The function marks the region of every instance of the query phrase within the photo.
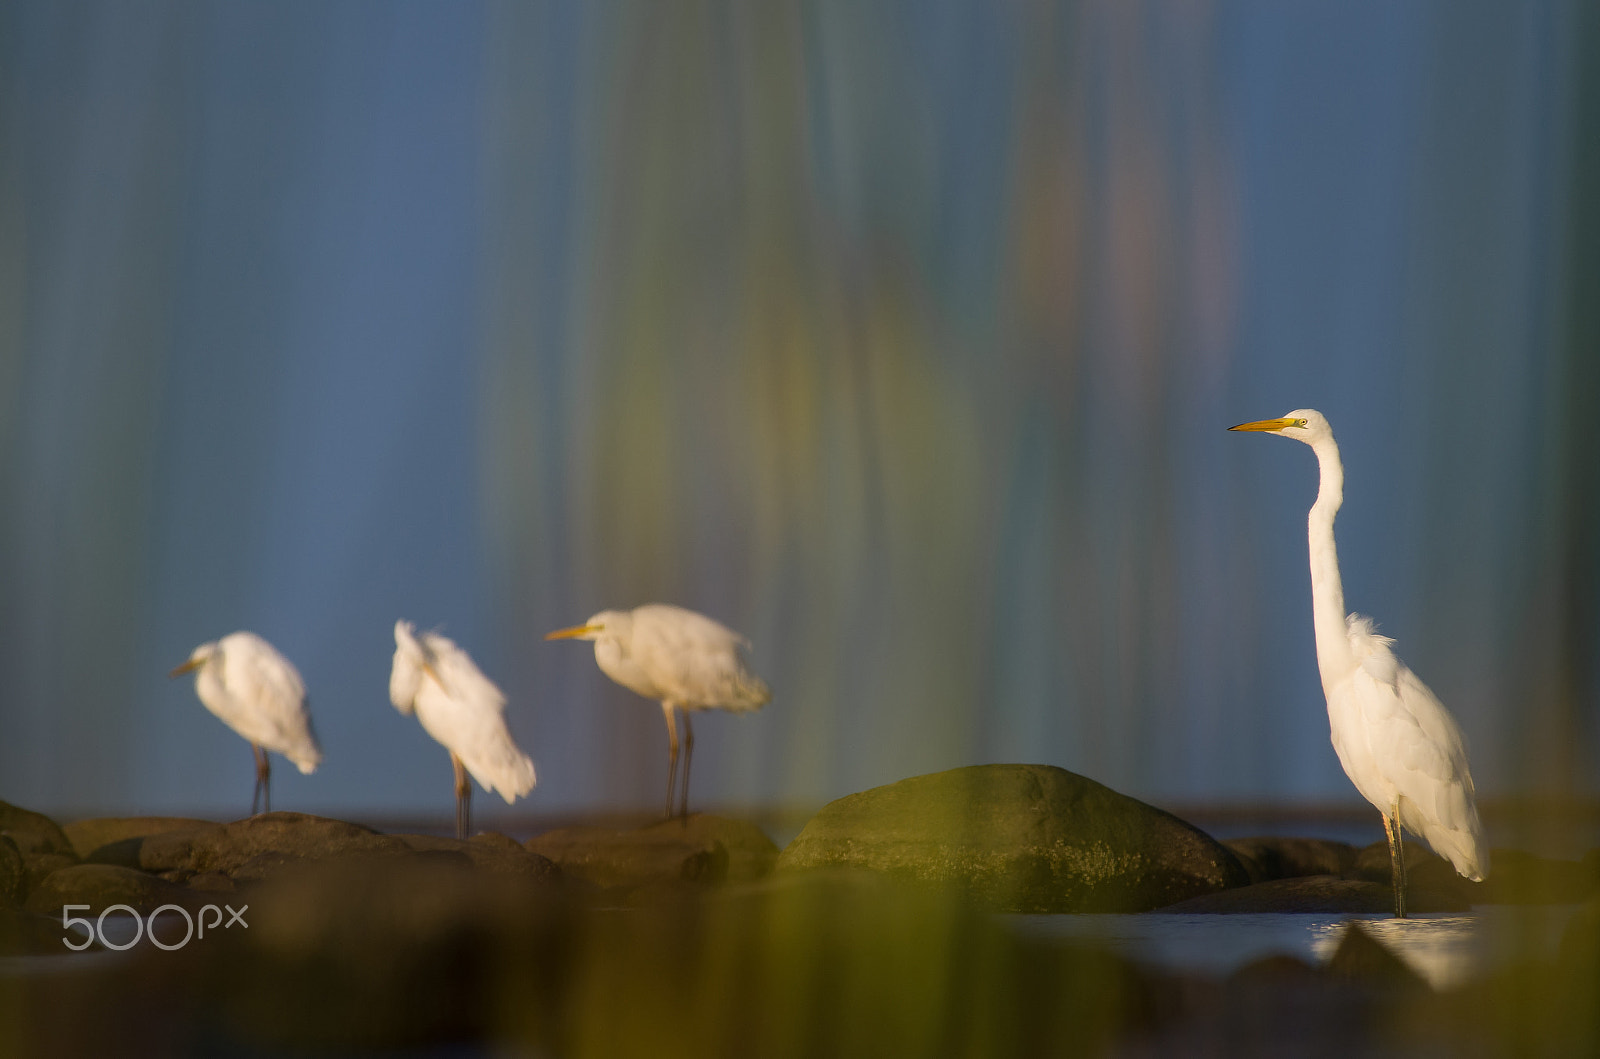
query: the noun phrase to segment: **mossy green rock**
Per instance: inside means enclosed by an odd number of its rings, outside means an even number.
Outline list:
[[[1071,772],[1051,766],[1007,764],[966,767],[912,778],[838,799],[819,812],[779,856],[778,871],[836,867],[864,868],[922,882],[956,887],[989,907],[1008,912],[1140,912],[1248,883],[1245,870],[1229,850],[1181,819]]]

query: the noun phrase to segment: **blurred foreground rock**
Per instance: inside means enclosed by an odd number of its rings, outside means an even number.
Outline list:
[[[1248,876],[1233,853],[1196,828],[1170,814],[1067,771],[1045,765],[992,765],[963,768],[909,779],[835,800],[815,815],[779,858],[779,871],[837,867],[863,868],[921,882],[954,886],[991,909],[1020,912],[1138,912],[1248,883]]]
[[[694,814],[684,819],[667,819],[639,828],[624,829],[584,826],[558,829],[536,836],[525,843],[528,849],[554,861],[564,873],[604,889],[623,890],[677,883],[703,884],[753,880],[771,872],[779,850],[756,824],[705,814]]]
[[[64,929],[61,911],[57,908],[51,916],[14,908],[0,908],[0,957],[37,956],[68,956],[74,951],[65,946],[62,939],[71,939],[75,945],[82,943],[84,935]],[[4,1037],[0,1034],[0,1054],[14,1055],[3,1048]],[[0,1001],[3,1001],[3,979],[0,979]],[[0,1002],[0,1013],[5,1010]]]
[[[876,874],[817,872],[728,887],[658,890],[658,899],[630,909],[590,900],[592,889],[480,871],[455,861],[430,857],[352,856],[288,869],[253,892],[246,929],[219,930],[172,953],[139,946],[113,962],[85,961],[82,973],[46,975],[12,984],[15,1018],[0,1023],[0,1053],[102,1054],[136,1040],[145,1053],[208,1054],[466,1048],[478,1041],[506,1054],[714,1059],[718,1057],[1042,1056],[1103,1054],[1112,1040],[1154,1027],[1163,1016],[1162,980],[1103,950],[1023,939],[955,894],[902,885]],[[92,998],[94,1018],[68,1017]]]

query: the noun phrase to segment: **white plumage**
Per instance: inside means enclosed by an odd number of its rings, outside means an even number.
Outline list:
[[[1299,409],[1282,418],[1243,424],[1229,429],[1273,433],[1309,444],[1319,460],[1320,491],[1307,519],[1317,657],[1329,713],[1331,739],[1342,766],[1359,792],[1383,814],[1391,850],[1397,915],[1404,916],[1404,866],[1400,854],[1400,828],[1420,836],[1463,876],[1478,882],[1489,873],[1489,851],[1475,805],[1464,740],[1456,722],[1431,690],[1392,653],[1392,639],[1377,634],[1371,618],[1346,613],[1332,525],[1343,498],[1343,467],[1327,418],[1314,410]]]
[[[594,641],[597,666],[611,679],[645,697],[661,703],[669,737],[669,771],[666,814],[672,815],[678,756],[677,713],[709,709],[745,712],[756,710],[772,698],[768,686],[748,668],[745,656],[749,641],[713,619],[681,607],[665,604],[647,604],[629,611],[607,610],[592,616],[582,625],[549,633],[545,639],[573,638]],[[687,712],[682,717],[684,729],[683,814],[687,814],[689,773],[694,737]]]
[[[270,810],[270,766],[265,752],[278,752],[291,760],[304,775],[313,772],[322,760],[322,753],[313,734],[302,679],[296,668],[268,642],[252,632],[240,631],[194,648],[188,660],[171,671],[173,677],[195,670],[196,693],[206,708],[251,743],[257,764],[257,783],[251,811],[264,793],[265,807]]]
[[[390,700],[402,714],[415,714],[425,731],[449,751],[456,771],[459,833],[464,837],[469,822],[470,786],[465,783],[463,769],[486,790],[498,793],[509,804],[533,790],[537,779],[532,761],[515,743],[504,721],[505,696],[493,682],[483,675],[466,652],[448,638],[435,632],[417,633],[411,622],[397,621],[394,631],[396,646],[390,680]]]

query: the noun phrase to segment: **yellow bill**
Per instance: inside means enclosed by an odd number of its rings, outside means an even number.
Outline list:
[[[174,678],[197,669],[203,663],[203,659],[190,659],[176,667],[169,672],[169,677]]]
[[[1301,425],[1299,420],[1291,418],[1277,418],[1240,424],[1227,428],[1231,431],[1252,431],[1263,432],[1278,431],[1290,426]]]
[[[597,631],[600,627],[584,624],[551,632],[545,635],[544,640],[551,640],[580,637],[589,633]]]

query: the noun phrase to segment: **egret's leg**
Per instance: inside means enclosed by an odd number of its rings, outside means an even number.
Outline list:
[[[1407,918],[1405,908],[1405,868],[1403,856],[1403,834],[1399,825],[1398,803],[1391,814],[1384,814],[1383,821],[1391,855],[1391,878],[1395,908],[1395,917],[1399,919]]]
[[[684,763],[683,767],[682,798],[680,815],[686,820],[688,813],[688,798],[690,769],[692,761],[692,751],[694,743],[690,714],[686,711],[682,717],[684,731],[683,744]]]
[[[270,812],[270,760],[267,753],[257,744],[251,743],[256,765],[256,782],[252,800],[251,816],[256,815],[258,802],[264,807],[259,811]]]
[[[676,722],[676,711],[671,703],[663,702],[662,706],[669,739],[669,774],[667,784],[666,815],[670,818],[673,814],[679,745]]]
[[[470,779],[459,757],[452,751],[450,756],[454,772],[456,804],[456,829],[458,839],[467,839],[470,828],[470,805],[472,793]]]

